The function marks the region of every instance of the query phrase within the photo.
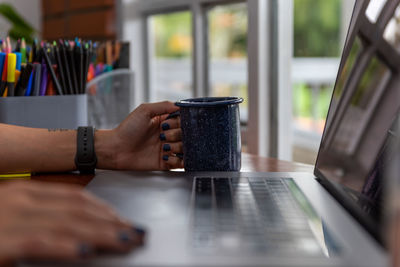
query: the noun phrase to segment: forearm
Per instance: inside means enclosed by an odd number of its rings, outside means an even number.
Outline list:
[[[56,129],[39,129],[0,124],[0,172],[5,173],[28,172],[59,172],[77,170],[74,162],[76,151],[76,130]],[[98,160],[98,168],[112,168],[112,160],[113,155],[110,150],[112,150],[111,139],[111,131],[97,131],[95,135],[95,147]]]
[[[74,158],[76,151],[76,130],[39,129],[0,124],[0,172],[38,172],[67,171],[75,169]]]

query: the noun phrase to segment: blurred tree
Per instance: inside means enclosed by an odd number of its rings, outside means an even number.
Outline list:
[[[209,34],[210,44],[210,54],[212,58],[245,58],[247,55],[247,30],[248,26],[247,11],[247,5],[244,3],[236,3],[238,4],[222,5],[215,6],[208,11]]]
[[[237,4],[216,6],[209,11],[209,28],[210,40],[215,43],[210,52],[212,56],[217,58],[246,57],[247,53],[247,9],[246,4],[241,3]],[[192,42],[191,13],[187,11],[156,15],[152,17],[156,54],[157,58],[176,58],[189,57],[192,52]]]
[[[294,57],[338,57],[340,54],[340,30],[341,8],[341,0],[294,0]]]
[[[191,26],[191,13],[187,11],[157,15],[153,16],[153,28],[155,40],[156,57],[161,58],[175,58],[190,57],[192,49],[191,32],[192,31]]]

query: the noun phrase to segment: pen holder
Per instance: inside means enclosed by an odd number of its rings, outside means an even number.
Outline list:
[[[88,104],[88,124],[95,127],[98,129],[111,129],[118,126],[120,122],[124,120],[131,110],[131,92],[134,92],[134,73],[128,69],[118,69],[99,75],[87,84],[86,89]]]
[[[12,97],[0,98],[0,123],[3,123],[36,128],[55,128],[76,129],[78,126],[87,125],[88,121],[87,116],[87,95],[83,94],[81,95],[66,95],[46,96]]]

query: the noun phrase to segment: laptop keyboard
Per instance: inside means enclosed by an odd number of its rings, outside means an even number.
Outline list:
[[[321,253],[320,246],[310,228],[307,217],[292,195],[285,182],[285,178],[226,178],[196,177],[194,181],[194,191],[192,220],[193,226],[192,243],[195,249],[206,250],[221,250],[233,252],[244,249],[249,251],[262,253],[279,251],[317,254]]]

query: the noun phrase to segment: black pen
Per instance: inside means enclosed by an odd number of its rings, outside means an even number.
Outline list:
[[[49,71],[50,71],[50,75],[52,79],[53,83],[56,88],[57,92],[59,95],[63,95],[63,94],[60,83],[59,84],[58,78],[57,78],[51,63],[48,55],[46,49],[42,49],[42,53],[44,57],[45,61],[46,64]]]
[[[89,44],[87,43],[85,43],[85,46],[83,51],[84,67],[83,87],[82,95],[83,94],[86,92],[86,84],[87,80],[88,72],[90,61],[90,57]]]
[[[41,81],[41,64],[39,63],[34,63],[34,74],[33,87],[31,95],[34,96],[39,96],[39,93]]]
[[[29,80],[31,74],[33,69],[33,65],[31,63],[27,63],[25,67],[22,71],[21,73],[20,80],[16,88],[16,95],[19,96],[24,96],[26,92],[28,86]]]
[[[26,66],[24,63],[22,66],[21,64],[20,76],[18,81],[16,81],[15,88],[15,96],[19,96],[19,89],[21,82],[23,74],[25,71]]]
[[[77,74],[78,88],[77,93],[80,94],[81,94],[83,86],[83,75],[84,77],[83,68],[83,61],[82,48],[80,42],[77,40],[76,40],[74,49],[75,69],[75,70]]]
[[[64,69],[65,73],[66,83],[68,87],[66,91],[69,94],[73,94],[73,90],[72,77],[71,75],[68,61],[67,56],[66,48],[63,41],[61,39],[60,42],[60,53],[61,59],[64,65]]]
[[[72,47],[71,47],[67,41],[65,41],[65,47],[66,49],[69,66],[70,71],[72,80],[73,88],[73,90],[72,90],[74,94],[78,94],[78,85],[76,72],[75,65],[74,55]]]
[[[54,56],[56,60],[56,64],[57,64],[60,77],[63,94],[68,94],[67,88],[66,75],[64,65],[62,62],[61,58],[60,51],[55,42],[53,44],[53,48]]]

